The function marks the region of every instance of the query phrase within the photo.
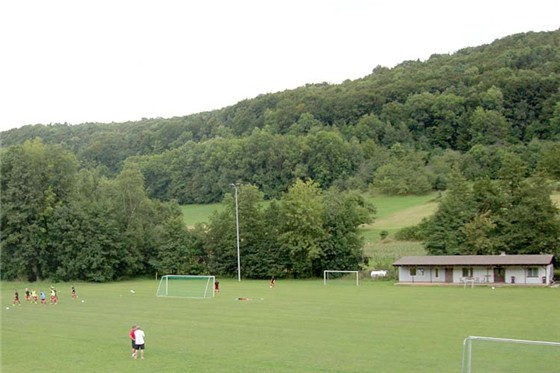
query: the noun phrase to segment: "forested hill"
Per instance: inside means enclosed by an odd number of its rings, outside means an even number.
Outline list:
[[[462,49],[451,55],[433,55],[426,61],[406,61],[393,68],[375,67],[369,76],[339,84],[311,84],[292,90],[261,95],[218,110],[169,119],[157,118],[125,123],[103,123],[31,125],[1,133],[3,148],[38,137],[46,144],[60,144],[75,153],[82,167],[102,169],[109,176],[119,174],[125,164],[140,167],[149,196],[163,200],[176,199],[181,203],[219,201],[231,182],[253,183],[269,197],[279,196],[297,178],[315,179],[324,188],[334,185],[344,188],[363,188],[373,185],[389,193],[421,193],[431,189],[444,189],[451,164],[458,164],[466,178],[494,177],[502,152],[515,153],[529,163],[529,173],[542,170],[552,179],[560,179],[558,145],[560,136],[560,30],[551,32],[527,33],[509,36],[487,45]]]

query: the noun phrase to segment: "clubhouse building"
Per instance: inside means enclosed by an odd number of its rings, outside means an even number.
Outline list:
[[[554,270],[553,265],[553,255],[458,255],[454,256],[405,256],[392,264],[397,269],[399,284],[456,284],[473,286],[478,285],[500,284],[545,286],[553,283]]]

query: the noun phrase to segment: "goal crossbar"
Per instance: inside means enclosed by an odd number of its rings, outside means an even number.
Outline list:
[[[340,273],[347,274],[354,273],[356,277],[356,286],[359,286],[359,271],[345,270],[324,270],[324,285],[328,284],[327,283],[328,275],[330,273]]]
[[[165,275],[161,277],[156,294],[159,297],[168,297],[191,298],[200,299],[211,298],[215,296],[215,290],[214,286],[215,280],[215,276],[205,275]]]
[[[503,343],[508,343],[529,345],[552,346],[560,348],[560,342],[543,341],[527,340],[516,339],[502,338],[490,337],[474,336],[470,336],[465,338],[463,342],[463,348],[462,371],[464,373],[471,373],[472,361],[472,342],[477,340],[484,341]]]

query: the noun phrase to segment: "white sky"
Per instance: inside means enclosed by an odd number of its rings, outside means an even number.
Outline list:
[[[560,26],[560,0],[509,1],[491,0],[454,1],[450,0],[177,0],[9,0],[0,4],[0,131],[29,124],[101,122],[117,122],[147,118],[180,116],[202,111],[218,109],[261,94],[291,89],[309,83],[339,83],[346,79],[357,79],[369,74],[376,65],[392,67],[405,60],[424,60],[434,53],[452,53],[465,47],[491,43],[495,39],[520,32],[557,30]]]

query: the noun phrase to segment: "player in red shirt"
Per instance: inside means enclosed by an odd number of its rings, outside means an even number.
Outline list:
[[[131,339],[132,349],[132,357],[135,357],[136,347],[135,341],[135,337],[136,325],[133,325],[130,330],[129,335]]]

